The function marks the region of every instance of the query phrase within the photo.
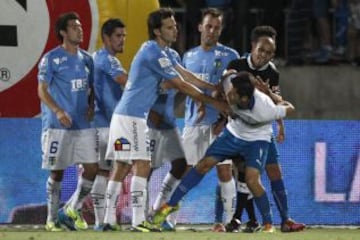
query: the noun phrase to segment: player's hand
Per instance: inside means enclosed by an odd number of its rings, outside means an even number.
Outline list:
[[[72,125],[72,120],[71,118],[64,110],[60,109],[56,111],[56,116],[58,120],[61,124],[63,126],[67,128],[70,128]]]
[[[256,88],[261,91],[265,93],[265,94],[269,94],[270,90],[269,79],[267,79],[264,81],[260,76],[256,76],[254,80],[255,80],[254,83],[253,83]]]
[[[212,133],[216,136],[220,134],[224,128],[227,122],[227,117],[222,117],[218,119],[212,126]]]

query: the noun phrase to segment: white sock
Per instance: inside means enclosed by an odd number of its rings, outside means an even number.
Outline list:
[[[132,176],[130,189],[131,193],[132,205],[132,226],[135,227],[145,221],[145,215],[147,192],[147,179],[142,177],[136,176]]]
[[[91,193],[92,200],[94,207],[95,221],[95,225],[99,226],[99,225],[103,224],[104,220],[105,210],[105,201],[106,203],[105,196],[107,183],[107,179],[106,177],[101,175],[97,175],[94,182]]]
[[[47,201],[47,212],[48,210],[47,218],[47,222],[51,221],[55,222],[57,218],[57,212],[59,208],[60,201],[61,183],[62,182],[57,182],[55,181],[49,176],[46,183]]]
[[[90,193],[94,182],[86,179],[81,176],[78,179],[77,187],[75,191],[71,197],[66,205],[67,205],[74,209],[79,209],[79,206],[82,206],[82,203],[86,196]]]
[[[226,218],[225,223],[229,223],[231,220],[235,211],[236,199],[236,191],[235,182],[233,178],[230,181],[226,182],[220,182],[221,192],[222,199],[225,213],[226,213]]]
[[[120,194],[122,189],[122,182],[118,182],[110,180],[108,183],[106,191],[106,205],[105,210],[104,223],[108,223],[112,225],[116,224],[117,223],[116,219],[116,211]]]
[[[180,180],[175,178],[172,174],[168,172],[164,179],[162,183],[161,189],[157,196],[155,201],[153,205],[153,210],[159,210],[162,205],[167,201],[168,201],[171,195],[176,188],[177,186],[180,182]]]

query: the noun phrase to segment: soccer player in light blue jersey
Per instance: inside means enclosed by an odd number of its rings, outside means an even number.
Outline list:
[[[62,44],[44,55],[39,64],[38,81],[38,92],[41,102],[42,130],[42,168],[50,170],[50,175],[46,184],[48,212],[47,220],[45,228],[49,231],[61,231],[59,222],[72,230],[87,228],[87,224],[77,210],[86,196],[90,193],[96,174],[98,166],[96,156],[96,150],[95,129],[91,128],[90,121],[94,114],[93,93],[93,62],[91,56],[85,51],[79,48],[79,44],[83,41],[83,32],[79,17],[76,13],[70,12],[62,15],[57,19],[55,27],[56,33]],[[79,176],[76,190],[63,209],[59,210],[61,186],[64,170],[74,164],[81,164],[84,172]]]
[[[139,50],[134,57],[131,65],[127,82],[123,94],[114,111],[110,125],[109,140],[107,148],[106,158],[114,161],[114,167],[107,188],[106,212],[105,217],[109,214],[115,215],[115,206],[120,194],[122,183],[132,167],[133,173],[130,189],[131,193],[133,214],[132,215],[132,230],[141,232],[158,231],[160,229],[155,228],[145,220],[145,213],[147,193],[147,179],[150,172],[151,148],[147,130],[146,119],[151,107],[153,106],[160,93],[160,86],[163,82],[176,89],[200,101],[212,104],[219,110],[229,111],[226,103],[215,99],[203,93],[188,82],[201,82],[191,73],[182,68],[173,58],[169,51],[169,46],[176,41],[177,33],[176,23],[173,10],[166,8],[161,8],[149,14],[148,21],[148,32],[150,40],[143,43]],[[202,85],[215,90],[216,86],[203,82]]]
[[[272,126],[271,122],[276,119],[280,119],[293,112],[294,108],[291,103],[284,101],[274,103],[275,98],[271,99],[272,93],[267,87],[265,94],[254,88],[255,79],[254,76],[247,72],[240,72],[236,74],[232,74],[225,78],[223,85],[227,100],[232,109],[232,116],[221,134],[215,139],[206,152],[204,157],[185,175],[167,203],[163,205],[159,211],[153,216],[153,224],[159,224],[172,212],[176,211],[178,202],[193,188],[199,183],[207,172],[218,163],[234,156],[240,155],[244,157],[247,166],[246,170],[247,182],[249,188],[255,197],[257,205],[263,218],[264,232],[271,233],[276,232],[272,224],[272,215],[269,201],[264,188],[261,183],[261,174],[264,170],[271,139],[272,131]]]
[[[91,195],[93,201],[95,217],[95,224],[94,229],[99,231],[116,230],[120,229],[118,225],[104,225],[105,209],[105,194],[109,172],[112,168],[112,161],[106,160],[105,156],[109,133],[109,128],[112,114],[115,107],[122,95],[122,89],[125,85],[127,80],[127,73],[118,59],[115,54],[123,52],[126,34],[125,24],[118,18],[111,18],[104,22],[101,29],[101,34],[104,46],[93,54],[94,64],[94,80],[95,102],[95,113],[92,125],[97,129],[97,141],[99,164],[99,170],[94,183]]]
[[[169,198],[172,192],[176,187],[187,168],[187,164],[182,142],[176,122],[176,117],[174,112],[175,104],[175,97],[178,92],[177,89],[169,88],[164,84],[162,84],[160,94],[154,105],[152,106],[147,119],[147,124],[149,128],[149,136],[152,149],[151,168],[154,170],[160,167],[167,162],[171,163],[171,168],[164,178],[159,192],[149,212],[150,216],[162,206]],[[161,225],[162,231],[175,231],[176,219],[177,214],[173,214]],[[180,57],[176,51],[170,49],[170,54],[174,55],[176,61],[180,63],[181,61]]]
[[[201,34],[201,40],[200,45],[184,53],[183,62],[184,67],[194,73],[203,80],[213,84],[218,84],[223,72],[226,68],[229,62],[239,58],[239,54],[233,49],[223,45],[218,42],[223,26],[223,14],[220,10],[213,8],[203,9],[201,22],[199,25],[199,30]],[[200,104],[191,97],[187,97],[185,105],[185,125],[183,131],[183,140],[186,157],[189,167],[194,166],[203,156],[207,148],[216,136],[213,131],[213,127],[217,121],[219,113],[213,106]],[[227,160],[217,164],[217,173],[219,181],[221,199],[226,215],[225,223],[229,223],[234,213],[236,198],[236,193],[235,182],[232,175],[232,160]],[[225,231],[223,223],[222,214],[215,213],[215,223],[213,227],[213,231]],[[211,95],[211,91],[203,90],[206,94]]]

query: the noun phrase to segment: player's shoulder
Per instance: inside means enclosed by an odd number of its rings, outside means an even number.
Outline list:
[[[243,57],[241,58],[233,59],[233,60],[229,62],[228,67],[229,70],[231,68],[236,70],[245,69],[243,68],[247,67],[247,59]]]
[[[201,48],[200,46],[196,46],[196,47],[191,48],[184,53],[184,57],[190,56],[199,51]]]
[[[151,59],[160,55],[161,55],[162,50],[158,43],[156,41],[152,40],[148,40],[142,44],[137,54],[143,58],[146,58]]]
[[[278,72],[277,68],[274,62],[270,61],[269,63],[269,67],[273,70],[277,72]]]
[[[83,49],[79,48],[79,52],[83,55],[84,58],[89,59],[89,58],[92,59],[92,58],[91,54],[87,51]]]
[[[180,55],[175,49],[171,48],[168,49],[168,50],[172,57],[178,60],[182,59],[181,58]]]
[[[216,50],[220,50],[229,54],[237,56],[237,58],[240,58],[240,56],[238,52],[234,49],[228,46],[224,45],[220,43],[218,43],[216,48],[218,49]]]
[[[65,53],[64,49],[60,46],[58,46],[54,48],[45,53],[43,57],[46,58],[55,58],[65,54]]]
[[[275,64],[271,61],[270,60],[268,67],[269,71],[273,74],[277,76],[279,76],[279,72]]]

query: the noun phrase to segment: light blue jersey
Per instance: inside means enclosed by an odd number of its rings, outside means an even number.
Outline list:
[[[142,45],[132,61],[127,83],[122,97],[115,109],[114,113],[134,117],[145,118],[160,93],[160,84],[162,80],[169,80],[178,77],[179,75],[174,68],[172,61],[167,49],[163,49],[158,45],[156,41],[150,40]]]
[[[183,60],[183,64],[185,68],[192,72],[197,76],[203,80],[210,83],[215,84],[219,82],[223,72],[226,68],[229,62],[235,59],[239,59],[239,54],[235,50],[218,43],[218,44],[211,49],[206,51],[200,46],[194,48],[188,51],[184,55]],[[197,124],[196,121],[198,117],[197,106],[193,99],[187,96],[185,104],[185,126],[204,125],[210,125],[214,123],[217,119],[219,113],[213,106],[206,104],[206,113],[203,119]],[[207,90],[203,90],[205,94],[209,95],[212,93]]]
[[[116,77],[127,72],[122,66],[119,60],[115,56],[110,54],[106,48],[102,48],[93,54],[94,64],[94,80],[95,102],[95,114],[93,124],[94,127],[109,127],[111,119],[112,114],[116,105],[120,99],[123,92],[121,88],[120,84],[115,81]]]
[[[155,127],[153,123],[148,119],[147,123],[150,128],[163,129],[171,129],[176,128],[176,118],[174,112],[174,108],[175,98],[177,91],[178,90],[172,89],[160,89],[159,95],[151,109],[156,112],[162,116],[162,120],[160,126],[156,127]],[[176,51],[172,49],[168,49],[173,62],[175,61],[179,63],[179,65],[181,60],[179,55]]]
[[[48,85],[48,89],[49,93],[57,104],[72,118],[72,125],[70,129],[83,129],[90,128],[90,124],[87,119],[88,103],[88,96],[89,88],[93,83],[93,61],[91,57],[86,51],[79,49],[76,55],[69,54],[63,47],[59,46],[44,55],[39,64],[38,82],[45,81]],[[45,130],[49,128],[66,129],[60,123],[53,112],[48,108],[46,104],[41,103],[42,115],[42,129]]]

